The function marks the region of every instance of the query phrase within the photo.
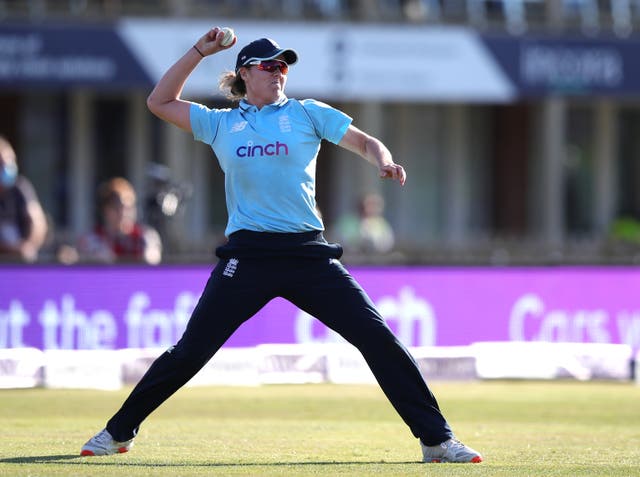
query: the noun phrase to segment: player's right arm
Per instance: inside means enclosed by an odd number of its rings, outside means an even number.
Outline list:
[[[372,164],[378,167],[380,177],[396,180],[403,186],[406,180],[406,172],[402,166],[394,162],[391,154],[387,147],[378,139],[364,132],[351,124],[338,145],[348,150],[357,154]]]
[[[186,131],[191,133],[190,114],[190,108],[191,102],[182,99],[181,95],[186,81],[195,68],[203,58],[210,55],[231,47],[235,44],[235,39],[229,46],[223,46],[219,43],[223,36],[220,28],[216,27],[210,30],[197,41],[194,47],[190,48],[184,55],[165,72],[147,99],[147,105],[150,111],[158,117]]]

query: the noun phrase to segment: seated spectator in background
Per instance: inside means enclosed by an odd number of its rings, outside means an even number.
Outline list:
[[[37,259],[38,253],[45,241],[48,229],[46,217],[33,186],[27,178],[19,174],[15,152],[12,146],[4,137],[0,136],[0,260],[33,262]]]
[[[394,232],[383,214],[385,205],[383,196],[376,193],[369,193],[362,198],[359,204],[358,216],[350,214],[341,217],[336,225],[336,231],[339,240],[353,250],[362,253],[387,253],[393,249],[395,242]]]
[[[95,261],[110,263],[119,261],[158,264],[162,257],[162,244],[158,232],[154,229],[137,221],[136,195],[132,186],[126,179],[118,177],[109,180],[99,186],[98,193],[99,222],[92,232],[80,238],[78,245],[79,259],[83,261]]]

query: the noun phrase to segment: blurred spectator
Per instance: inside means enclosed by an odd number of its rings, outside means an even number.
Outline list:
[[[137,221],[137,214],[136,195],[132,186],[126,179],[118,177],[109,180],[99,186],[98,193],[98,200],[99,222],[93,231],[80,238],[78,245],[79,259],[83,261],[96,261],[110,263],[118,261],[139,262],[151,264],[158,264],[162,257],[162,244],[159,234],[154,228]]]
[[[28,262],[35,261],[46,237],[48,228],[45,215],[33,186],[27,178],[19,174],[15,152],[11,144],[4,137],[0,136],[0,259],[7,260],[18,260]]]
[[[378,193],[368,193],[360,201],[358,215],[348,214],[340,218],[336,226],[336,231],[339,240],[353,250],[362,253],[372,252],[383,253],[391,252],[395,243],[394,233],[390,225],[383,215],[385,205],[384,198]]]
[[[145,222],[159,232],[161,239],[170,239],[170,221],[183,213],[193,193],[193,186],[186,182],[176,182],[172,177],[172,170],[165,165],[150,162],[147,167],[147,178],[146,191],[148,195],[143,200],[144,206]]]

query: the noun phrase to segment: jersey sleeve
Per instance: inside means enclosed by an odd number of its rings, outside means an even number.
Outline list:
[[[203,105],[195,103],[192,103],[190,107],[190,120],[192,132],[195,139],[207,144],[212,144],[215,139],[222,116],[228,110],[222,109],[210,109]]]
[[[324,139],[335,144],[339,143],[352,121],[351,117],[339,110],[334,108],[327,104],[313,99],[300,100],[300,103],[309,116],[313,124],[321,139]]]

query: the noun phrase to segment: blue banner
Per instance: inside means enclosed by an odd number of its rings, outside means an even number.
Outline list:
[[[526,36],[520,37],[483,35],[483,40],[497,62],[514,84],[520,97],[542,97],[551,95],[634,96],[640,94],[640,64],[637,59],[640,49],[640,39],[636,38],[621,39],[612,37],[594,37]]]
[[[39,87],[57,88],[96,87],[103,89],[126,89],[152,86],[152,80],[139,64],[111,25],[75,25],[71,26],[43,24],[41,25],[0,25],[0,87],[18,90]]]

